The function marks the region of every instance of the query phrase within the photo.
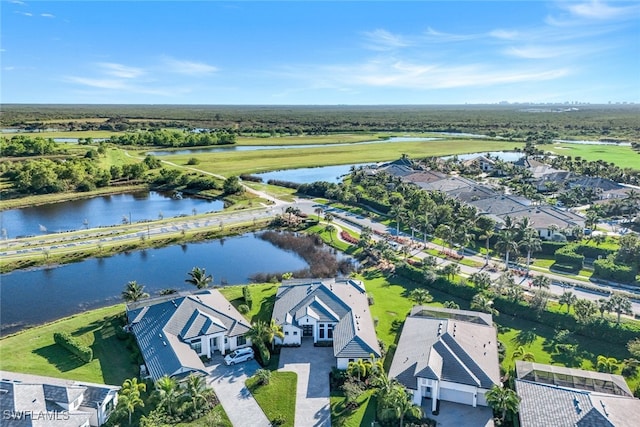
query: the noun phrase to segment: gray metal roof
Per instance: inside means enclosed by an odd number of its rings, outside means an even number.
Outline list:
[[[500,381],[496,332],[492,325],[490,315],[463,310],[443,309],[425,306],[419,306],[414,308],[405,321],[399,341],[389,373],[389,377],[396,378],[407,387],[415,389],[418,377],[444,380],[488,389]]]
[[[508,195],[496,195],[496,196],[484,198],[469,202],[469,204],[475,206],[480,211],[484,213],[496,215],[511,214],[528,208],[531,203],[529,200],[523,197]]]
[[[230,337],[245,334],[250,328],[249,322],[216,290],[207,290],[189,294],[181,294],[172,298],[165,297],[140,301],[133,305],[128,306],[127,315],[150,374],[155,380],[165,375],[173,375],[181,371],[204,371],[204,365],[195,351],[184,341],[204,335],[221,332]]]
[[[355,280],[317,279],[310,280],[299,280],[283,281],[277,292],[272,318],[277,324],[289,323],[297,326],[298,319],[308,314],[320,321],[331,322],[337,322],[334,328],[333,337],[334,356],[343,358],[367,358],[373,353],[377,358],[381,355],[363,283]]]
[[[632,398],[585,391],[517,379],[515,383],[517,392],[521,400],[519,409],[520,425],[524,427],[552,426],[556,427],[607,427],[611,426],[620,427],[634,427],[638,425],[638,419],[632,415],[640,414],[640,400]]]

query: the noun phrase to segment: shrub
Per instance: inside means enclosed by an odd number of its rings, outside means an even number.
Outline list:
[[[622,264],[616,264],[613,255],[605,259],[595,260],[593,264],[594,270],[593,275],[602,279],[625,283],[633,283],[637,274],[637,267],[621,265]]]
[[[194,157],[192,157],[187,161],[187,165],[198,165],[200,162],[200,160]]]
[[[258,369],[255,374],[254,374],[257,379],[259,385],[267,385],[270,383],[271,377],[271,371],[266,369]]]
[[[63,347],[86,363],[90,362],[93,358],[93,353],[92,349],[83,345],[66,332],[55,332],[53,336],[55,342]]]
[[[246,315],[250,310],[249,306],[245,304],[241,304],[238,308],[238,310],[241,314]]]
[[[573,266],[577,270],[583,269],[584,263],[584,255],[579,254],[575,252],[575,246],[571,245],[568,245],[558,249],[555,253],[555,257],[556,263],[562,265]]]
[[[280,426],[285,424],[286,422],[286,418],[281,414],[277,414],[271,421],[271,425],[274,426]]]
[[[242,288],[243,296],[246,304],[250,309],[252,306],[252,298],[250,290],[247,285]]]

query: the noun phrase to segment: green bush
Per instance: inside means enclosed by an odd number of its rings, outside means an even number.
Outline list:
[[[556,263],[561,265],[572,266],[578,271],[583,268],[584,264],[584,255],[579,254],[575,252],[575,245],[568,245],[558,249],[555,253],[555,259]]]
[[[263,367],[268,365],[270,361],[271,355],[266,345],[261,341],[256,341],[258,342],[254,342],[255,347],[257,348],[260,361]]]
[[[242,289],[243,295],[246,304],[250,309],[252,306],[252,302],[253,302],[250,290],[248,286],[244,286]]]
[[[624,283],[633,283],[638,272],[637,267],[633,266],[627,266],[619,264],[616,264],[613,256],[610,256],[604,259],[595,260],[593,264],[594,268],[593,276],[607,280]]]
[[[238,310],[241,314],[245,315],[250,312],[250,310],[249,306],[245,304],[241,304],[240,306],[239,304]]]
[[[540,254],[549,256],[554,255],[557,250],[567,245],[567,243],[565,242],[543,241],[542,240]]]
[[[551,267],[552,272],[553,271],[557,271],[574,274],[577,274],[580,270],[577,266],[573,265],[562,264],[554,263]]]
[[[592,246],[582,244],[575,246],[575,252],[580,254],[587,258],[592,259],[605,258],[612,254],[616,254],[616,251],[611,249]]]
[[[55,342],[63,347],[78,357],[83,361],[89,363],[93,358],[93,353],[92,349],[83,345],[66,332],[56,332],[53,336]]]

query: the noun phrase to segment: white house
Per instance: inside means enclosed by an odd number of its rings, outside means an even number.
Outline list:
[[[421,405],[423,399],[431,399],[432,411],[436,411],[439,400],[459,403],[472,406],[487,406],[485,394],[492,386],[500,384],[497,337],[491,315],[478,312],[422,306],[415,306],[405,321],[395,354],[389,372],[389,377],[396,379],[412,393],[414,404]]]
[[[348,279],[344,280],[332,279],[285,280],[277,292],[272,318],[277,324],[283,327],[284,339],[276,339],[276,344],[288,346],[300,345],[303,339],[313,340],[314,344],[332,346],[336,360],[336,366],[340,369],[346,369],[349,362],[361,359],[368,359],[372,355],[379,358],[381,354],[370,312],[364,284],[360,281]]]
[[[216,354],[224,354],[237,348],[250,346],[252,341],[244,336],[250,329],[249,323],[219,291],[214,289],[201,291],[191,294],[185,293],[138,301],[127,305],[127,315],[130,329],[135,335],[150,376],[155,380],[165,375],[176,377],[187,375],[191,372],[205,372],[201,356],[209,358]]]
[[[81,427],[100,426],[104,424],[117,405],[120,387],[18,373],[0,371],[0,410],[3,426]]]

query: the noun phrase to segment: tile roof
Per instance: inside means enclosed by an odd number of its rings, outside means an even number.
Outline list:
[[[69,380],[26,374],[0,371],[0,412],[4,414],[24,411],[35,415],[13,419],[3,419],[2,426],[19,427],[77,427],[85,424],[91,417],[94,410],[102,406],[108,396],[116,394],[120,387]],[[63,407],[58,404],[67,404],[78,399],[82,397],[82,404],[77,410],[70,413],[68,417],[55,416],[55,411],[62,411]]]
[[[250,329],[250,325],[244,318],[219,291],[214,289],[196,292],[192,294],[186,293],[144,300],[128,305],[127,314],[131,326],[150,374],[155,380],[165,375],[174,375],[182,371],[204,371],[204,365],[195,351],[184,341],[200,336],[222,332],[226,336],[231,337],[244,334]]]
[[[416,389],[418,377],[437,379],[476,386],[487,389],[500,381],[497,345],[497,336],[489,314],[462,310],[444,309],[427,306],[416,306],[405,321],[399,341],[389,373],[389,377],[396,378],[408,388]]]
[[[524,427],[552,426],[557,427],[609,427],[637,427],[637,418],[629,415],[634,414],[640,414],[640,400],[630,397],[625,397],[586,391],[517,379],[515,383],[517,393],[521,400],[519,409],[520,425]]]
[[[272,318],[278,324],[288,323],[297,326],[299,319],[308,314],[321,322],[336,322],[333,333],[333,340],[334,356],[342,358],[368,358],[372,353],[379,358],[381,354],[369,308],[368,301],[363,282],[348,279],[344,280],[334,279],[312,279],[310,280],[294,280],[284,281],[277,291]]]

